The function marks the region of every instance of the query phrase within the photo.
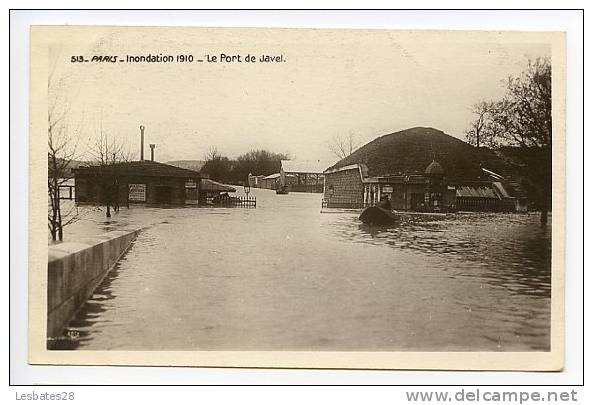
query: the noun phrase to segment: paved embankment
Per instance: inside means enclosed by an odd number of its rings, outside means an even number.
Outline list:
[[[92,293],[97,286],[125,252],[140,230],[135,230],[126,230],[114,231],[90,238],[83,238],[75,242],[68,242],[49,246],[48,261],[48,308],[47,337],[60,337],[64,328]]]

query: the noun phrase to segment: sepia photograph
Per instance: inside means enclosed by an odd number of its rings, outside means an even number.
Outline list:
[[[31,226],[29,289],[30,362],[44,364],[106,364],[284,367],[502,369],[560,370],[563,366],[565,36],[558,32],[432,31],[166,27],[36,26],[31,28]]]

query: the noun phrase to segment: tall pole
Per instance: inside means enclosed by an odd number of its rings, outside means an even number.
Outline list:
[[[143,161],[144,159],[144,133],[145,127],[142,125],[140,125],[141,136],[140,161]]]

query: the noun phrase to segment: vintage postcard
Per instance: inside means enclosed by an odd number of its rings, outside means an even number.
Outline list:
[[[32,364],[491,370],[562,370],[564,362],[565,36],[562,32],[506,32],[82,26],[36,26],[31,29],[29,339],[29,359]]]

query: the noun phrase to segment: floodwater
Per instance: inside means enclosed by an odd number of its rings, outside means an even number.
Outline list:
[[[150,207],[123,209],[107,222],[95,211],[66,231],[66,240],[103,231],[140,225],[146,226],[121,261],[107,277],[68,328],[74,339],[61,341],[60,349],[109,350],[245,350],[546,351],[550,349],[550,289],[551,227],[541,229],[538,215],[500,214],[457,214],[434,220],[424,217],[409,220],[389,229],[365,226],[358,221],[356,212],[321,212],[321,195],[298,193],[277,195],[269,190],[251,190],[258,200],[258,208],[165,208]]]

